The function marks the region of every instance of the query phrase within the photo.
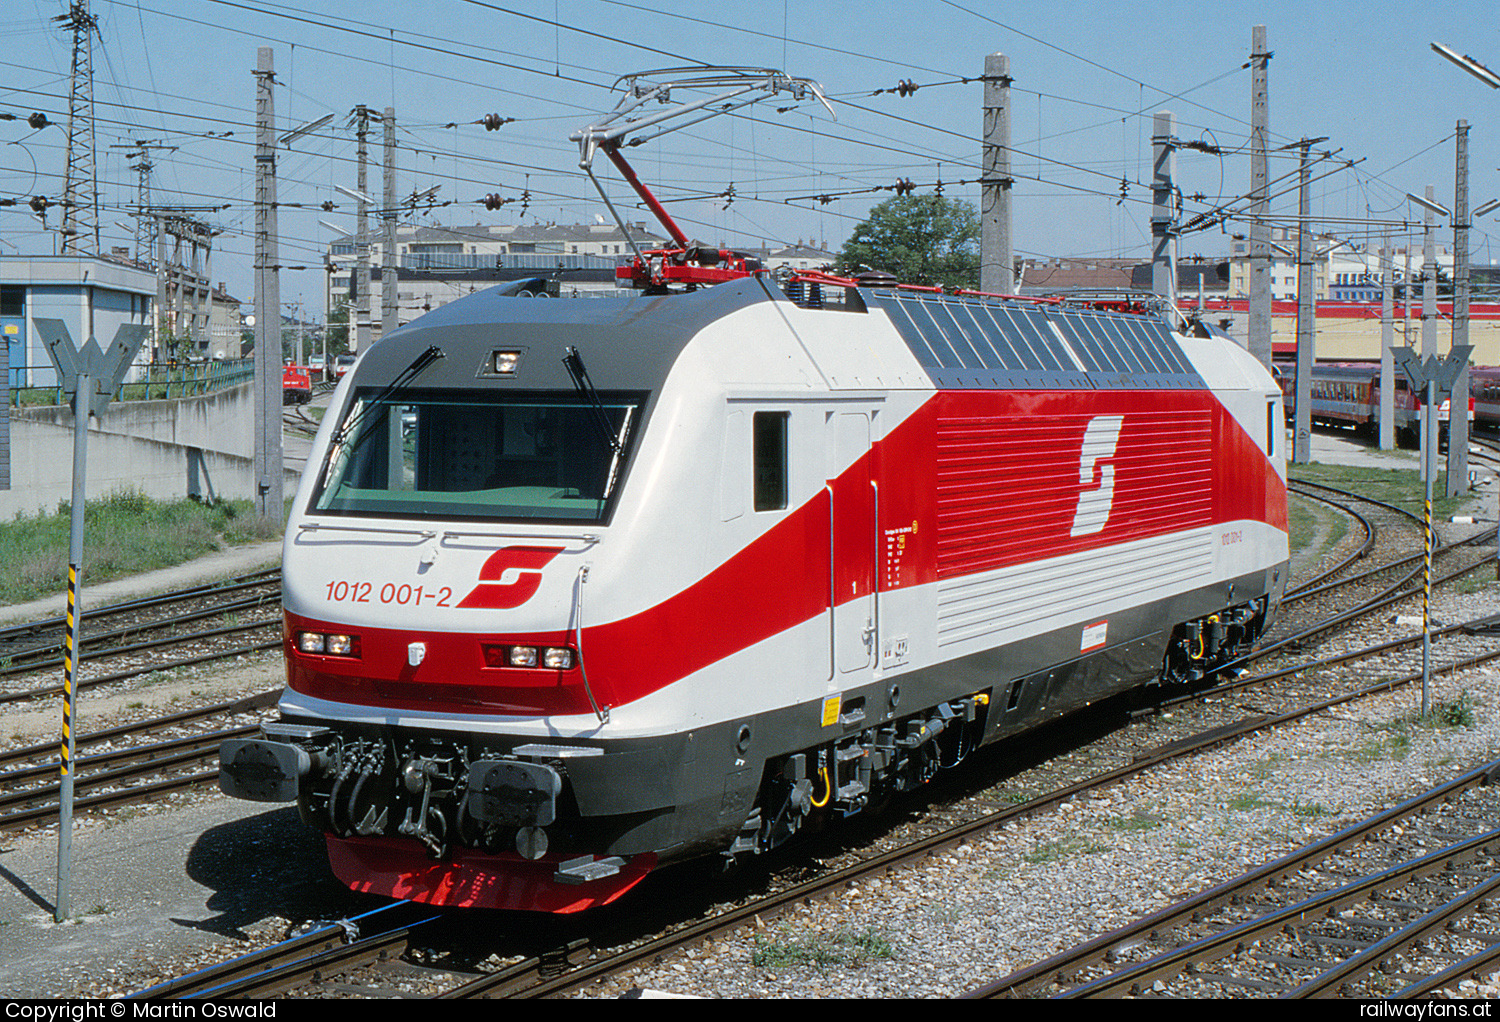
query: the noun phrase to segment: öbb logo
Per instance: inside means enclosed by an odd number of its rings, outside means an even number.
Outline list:
[[[529,600],[539,588],[542,577],[541,569],[562,551],[563,547],[543,547],[513,546],[499,549],[485,561],[479,572],[479,584],[457,605],[461,608],[484,609],[509,609],[517,607]]]
[[[1123,416],[1096,416],[1088,422],[1084,435],[1080,454],[1079,481],[1084,488],[1080,493],[1070,536],[1077,537],[1102,532],[1112,509],[1115,484],[1115,467],[1111,462],[1116,452]]]

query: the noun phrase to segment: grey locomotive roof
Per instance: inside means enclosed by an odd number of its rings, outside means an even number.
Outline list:
[[[439,347],[446,356],[423,371],[410,385],[425,388],[502,387],[521,390],[571,390],[574,385],[562,362],[567,348],[576,346],[595,387],[601,390],[658,390],[681,350],[704,326],[745,306],[785,297],[755,278],[748,278],[685,294],[615,298],[575,298],[511,297],[502,286],[478,292],[422,316],[372,346],[358,367],[355,385],[381,387],[397,377],[429,346]],[[481,368],[495,350],[521,350],[520,369],[510,378],[481,377]]]
[[[789,301],[780,288],[757,276],[683,294],[583,299],[512,297],[513,288],[494,287],[451,303],[416,320],[374,345],[358,367],[356,385],[380,387],[396,379],[431,345],[445,354],[409,383],[422,388],[501,388],[517,390],[570,390],[574,385],[562,361],[569,347],[577,348],[596,389],[657,392],[683,348],[704,326],[745,306],[766,301]],[[1163,324],[1151,317],[1108,313],[1084,308],[860,288],[860,307],[883,309],[937,389],[1198,389],[1205,385]],[[484,365],[498,349],[520,351],[520,367],[513,377],[485,376]]]

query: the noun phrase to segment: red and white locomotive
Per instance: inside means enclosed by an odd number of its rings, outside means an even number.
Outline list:
[[[807,276],[780,287],[769,274],[704,265],[679,248],[623,271],[648,286],[633,298],[547,299],[484,291],[434,311],[376,343],[342,382],[318,435],[288,523],[283,572],[287,682],[278,722],[221,750],[221,786],[239,798],[297,802],[304,819],[325,832],[333,871],[354,889],[436,904],[570,913],[616,900],[659,865],[696,856],[746,857],[925,781],[975,749],[1137,684],[1196,681],[1245,650],[1265,628],[1286,585],[1288,549],[1282,396],[1272,376],[1232,341],[1175,334],[1154,317],[1073,304],[922,291]],[[683,293],[662,293],[673,281],[712,282]]]
[[[264,738],[225,746],[224,789],[240,797],[297,800],[306,819],[326,831],[334,871],[352,887],[431,903],[570,911],[612,900],[660,863],[693,855],[765,851],[809,822],[854,812],[878,796],[917,785],[966,751],[1140,682],[1194,678],[1241,651],[1261,632],[1284,585],[1287,548],[1281,397],[1270,376],[1233,342],[1173,335],[1152,318],[1025,302],[848,286],[843,304],[794,302],[762,273],[688,294],[548,301],[483,292],[433,312],[374,346],[344,383],[321,430],[289,523],[283,570],[288,689]]]

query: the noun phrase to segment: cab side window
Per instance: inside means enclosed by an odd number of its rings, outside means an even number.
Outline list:
[[[752,415],[754,506],[756,512],[782,510],[788,506],[788,452],[787,443],[789,412],[757,412]]]

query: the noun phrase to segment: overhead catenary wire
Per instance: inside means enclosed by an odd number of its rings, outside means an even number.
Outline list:
[[[870,192],[896,176],[917,180],[930,180],[919,171],[924,164],[929,170],[935,161],[955,169],[955,179],[944,183],[956,189],[972,188],[977,179],[977,167],[972,155],[953,147],[925,146],[915,141],[931,133],[929,126],[914,118],[891,122],[892,111],[881,110],[874,104],[859,104],[872,121],[850,127],[854,129],[837,135],[830,133],[808,134],[809,127],[798,123],[786,124],[767,117],[763,123],[813,138],[826,138],[859,147],[865,152],[890,154],[891,159],[865,161],[862,165],[850,160],[832,175],[803,161],[784,159],[788,154],[766,146],[754,156],[756,167],[775,157],[785,169],[781,185],[770,174],[760,174],[761,186],[753,191],[738,187],[731,219],[742,218],[753,202],[786,205],[785,196],[806,194],[814,190],[797,184],[798,170],[820,177],[814,189],[826,194],[831,186],[849,193]],[[507,196],[520,191],[519,175],[536,175],[529,190],[538,197],[545,196],[556,204],[581,208],[589,199],[587,193],[562,184],[561,170],[544,159],[498,159],[495,153],[479,150],[464,142],[460,133],[455,132],[452,139],[423,138],[421,133],[403,134],[402,152],[424,157],[436,153],[476,168],[468,173],[441,176],[445,179],[472,181],[475,187],[473,194],[449,196],[447,208],[458,207],[500,187]],[[1056,159],[1063,153],[1037,151],[1026,155],[1042,164],[1044,158],[1053,160],[1035,174],[1017,174],[1018,180],[1033,182],[1042,189],[1036,193],[1040,199],[1051,193],[1098,197],[1114,204],[1119,197],[1120,161],[1104,161]],[[468,40],[458,43],[418,39],[418,51],[467,60],[486,59],[495,67],[514,67],[536,76],[564,82],[581,90],[603,93],[608,87],[605,77],[577,64],[569,65],[550,51],[542,62],[539,54],[518,55],[508,60],[492,47],[481,57],[473,51],[485,48]],[[660,186],[664,195],[720,194],[735,183],[727,177],[715,180],[712,166],[729,163],[741,149],[726,146],[722,139],[693,139],[695,145],[701,142],[700,151],[671,160],[674,176]],[[283,4],[237,0],[223,0],[218,6],[284,19],[291,18],[290,24],[317,25],[344,33],[354,31],[358,36],[379,44],[382,49],[408,46],[410,33],[403,29],[377,25],[331,14],[311,14]],[[669,53],[674,60],[694,60],[691,56],[633,41],[623,32],[595,31],[594,37],[640,52]],[[744,33],[748,37],[783,38],[774,33],[760,32],[751,26],[734,25],[672,12],[654,12],[665,18],[690,18],[695,22]],[[904,69],[901,74],[922,74],[924,85],[935,86],[950,69],[917,67],[912,64],[875,55],[890,66]],[[353,164],[348,155],[336,152],[340,140],[331,136],[320,143],[327,151],[309,154],[306,159],[346,167]],[[389,59],[383,55],[379,61],[326,47],[319,49],[316,40],[299,38],[285,43],[308,52],[322,52],[366,61],[384,68]],[[102,0],[117,7],[139,22],[145,14],[182,18],[173,12],[153,11],[148,3],[133,3],[126,0]],[[206,167],[233,168],[234,161],[220,159],[211,151],[196,157],[170,161],[170,166],[197,161]],[[853,202],[840,209],[829,209],[830,203],[817,206],[817,213],[852,222],[861,219]],[[242,178],[240,188],[227,190],[226,195],[238,201],[229,214],[238,216],[247,210],[248,182]],[[156,112],[149,100],[134,104],[135,110],[119,119],[123,125]],[[197,96],[179,103],[180,111],[172,116],[196,116],[206,108]],[[554,33],[571,33],[572,27],[554,17],[533,21],[548,26],[547,39],[555,39]],[[218,24],[200,19],[186,18],[183,23],[197,24],[264,38],[264,33],[245,32],[240,26]],[[305,179],[303,186],[313,187],[327,194],[328,184],[312,180],[310,165],[305,172],[288,174],[288,180]],[[571,104],[578,110],[591,109],[576,96],[546,97],[548,105]],[[518,152],[520,146],[534,146],[539,152],[551,143],[521,138],[507,141],[510,152]],[[454,81],[467,80],[460,76],[436,74],[429,68],[403,68],[403,74],[409,72]],[[1108,69],[1124,79],[1163,95],[1176,95],[1170,90],[1158,89],[1126,74]],[[874,125],[894,123],[912,126],[912,131],[882,133]],[[963,132],[950,132],[939,137],[961,140],[965,145],[977,146],[977,139]],[[1048,95],[1048,101],[1089,104],[1085,101],[1038,91],[1037,96]],[[797,45],[834,52],[838,47],[826,47],[815,40],[798,40]],[[498,14],[511,12],[500,4],[473,4]],[[1092,187],[1077,178],[1081,176],[1109,182],[1108,187]],[[572,116],[565,113],[550,118],[522,117],[524,124]],[[1238,119],[1218,112],[1205,104],[1196,105],[1231,122]],[[623,10],[649,10],[639,5],[611,2]],[[1137,110],[1121,109],[1128,116],[1139,116],[1145,105],[1143,101]],[[888,103],[914,102],[912,97],[893,96]],[[1014,152],[1027,154],[1028,142],[1012,146]],[[1146,201],[1131,194],[1129,204],[1143,207]],[[17,173],[27,172],[28,159],[18,161]],[[445,123],[444,119],[430,116],[423,119],[435,125]],[[109,186],[122,189],[130,183],[120,179]],[[952,76],[950,84],[962,84],[965,76]],[[1054,45],[1054,49],[1073,57],[1080,55]],[[826,161],[830,156],[821,143],[817,148]],[[1220,79],[1235,74],[1237,68],[1216,75]],[[510,90],[505,94],[523,96],[528,90]],[[1067,129],[1076,134],[1086,133],[1089,127]],[[956,9],[972,15],[972,11],[950,3]],[[118,106],[122,113],[130,104],[127,100]],[[1225,153],[1236,153],[1232,140]],[[754,226],[751,230],[764,235],[764,228]],[[484,170],[495,170],[495,176],[487,176]],[[871,56],[846,50],[850,55]],[[910,160],[909,164],[901,165],[898,160]],[[232,119],[220,118],[226,126]],[[1057,132],[1049,132],[1047,137],[1057,137]],[[246,124],[237,130],[249,130]],[[1204,205],[1213,206],[1212,198]],[[725,155],[715,163],[719,153]]]

